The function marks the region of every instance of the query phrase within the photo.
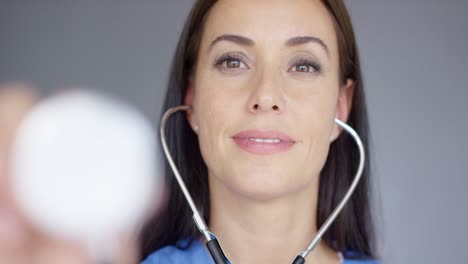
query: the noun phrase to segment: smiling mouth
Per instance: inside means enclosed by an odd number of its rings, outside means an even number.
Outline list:
[[[254,138],[248,138],[250,141],[260,143],[266,143],[271,144],[283,142],[279,139],[270,139]]]
[[[252,130],[248,130],[238,133],[232,137],[237,146],[243,150],[248,152],[252,154],[261,155],[270,155],[282,152],[288,151],[297,142],[288,135],[278,131],[268,131]]]

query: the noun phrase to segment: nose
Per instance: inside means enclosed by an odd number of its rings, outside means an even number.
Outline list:
[[[267,76],[266,74],[262,74],[262,76],[255,82],[247,104],[248,111],[253,114],[265,113],[269,112],[279,114],[285,110],[285,103],[284,96],[282,93],[280,85],[281,81],[274,78],[273,75]]]
[[[263,112],[270,111],[270,110],[274,112],[280,112],[280,107],[276,104],[265,102],[261,102],[263,103],[256,103],[252,106],[250,110],[254,113],[257,112]]]

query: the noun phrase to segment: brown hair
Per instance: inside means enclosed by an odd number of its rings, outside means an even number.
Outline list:
[[[368,159],[360,182],[349,202],[323,238],[327,245],[343,253],[345,257],[364,258],[376,257],[373,250],[373,237],[374,231],[370,213],[369,192],[369,159]],[[368,155],[369,130],[358,51],[349,14],[342,0],[323,0],[322,2],[333,18],[338,42],[340,65],[340,82],[344,84],[348,78],[354,80],[355,86],[352,108],[347,123],[354,128],[361,137]],[[171,170],[166,162],[166,177],[169,195],[167,203],[160,213],[147,222],[141,233],[141,253],[144,258],[156,250],[167,245],[175,245],[180,239],[197,239],[200,235],[192,219],[192,214],[174,178]],[[189,126],[183,114],[179,113],[168,122],[167,127],[168,142],[171,152],[185,182],[189,186],[195,202],[205,220],[209,225],[209,193],[206,166],[201,156],[197,138]],[[317,215],[317,225],[320,227],[344,195],[357,170],[358,161],[357,148],[352,138],[347,133],[343,133],[331,144],[328,157],[320,174]],[[178,43],[173,62],[163,112],[170,107],[183,104],[189,76],[193,71],[196,63],[202,35],[204,22],[216,0],[198,0],[192,9]],[[347,252],[353,252],[352,256],[347,256]]]

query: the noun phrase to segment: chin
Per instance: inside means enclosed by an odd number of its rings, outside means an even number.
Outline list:
[[[227,188],[246,198],[261,201],[271,200],[283,197],[307,185],[307,182],[302,179],[291,179],[291,177],[287,177],[287,175],[293,175],[292,172],[288,172],[279,170],[270,170],[266,169],[255,171],[250,170],[247,172],[237,172],[226,180]]]

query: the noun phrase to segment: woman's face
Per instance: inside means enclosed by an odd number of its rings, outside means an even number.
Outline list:
[[[193,105],[194,112],[189,114],[190,123],[198,135],[202,154],[209,170],[210,183],[219,184],[236,193],[260,199],[269,199],[297,191],[313,184],[318,177],[327,157],[330,142],[338,136],[341,130],[334,123],[335,115],[342,120],[347,120],[353,86],[351,81],[340,88],[338,47],[332,18],[320,1],[308,0],[237,0],[233,1],[221,0],[216,3],[208,15],[202,37],[197,62],[186,97],[186,103]]]

